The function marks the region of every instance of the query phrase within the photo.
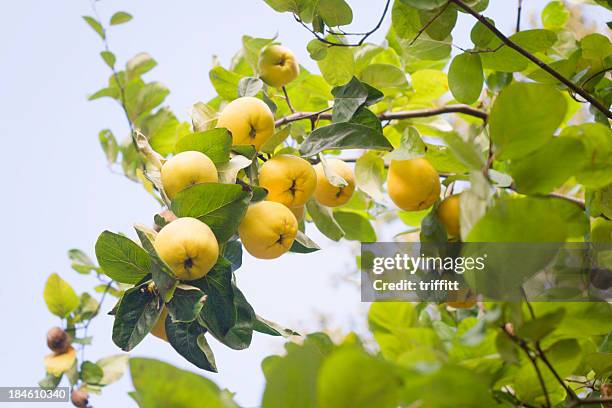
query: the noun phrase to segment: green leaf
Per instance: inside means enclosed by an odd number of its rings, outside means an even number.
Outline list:
[[[407,86],[408,83],[404,72],[396,66],[388,64],[370,64],[359,75],[360,80],[376,88],[397,88]]]
[[[129,22],[133,18],[131,14],[130,14],[126,12],[120,11],[115,13],[114,13],[110,20],[110,25],[116,25],[123,24]]]
[[[251,96],[255,96],[260,92],[263,87],[263,82],[261,79],[253,77],[245,77],[241,78],[238,84],[238,96],[240,97]]]
[[[211,159],[216,166],[228,162],[230,158],[231,142],[231,136],[226,128],[217,128],[200,132],[188,134],[179,139],[175,148],[176,153],[187,151],[198,151],[203,153]]]
[[[363,242],[376,242],[376,233],[368,218],[356,212],[350,211],[342,211],[336,210],[334,213],[334,217],[345,233],[345,239]]]
[[[392,333],[399,330],[413,326],[417,323],[417,313],[413,304],[405,302],[395,302],[391,303],[381,302],[374,302],[370,307],[368,314],[368,323],[370,330],[374,333],[379,332],[388,333]]]
[[[142,408],[171,407],[191,407],[201,405],[204,401],[206,406],[212,408],[233,408],[237,407],[226,393],[222,392],[214,382],[189,371],[183,370],[166,363],[154,359],[136,358],[130,358],[130,369],[133,385],[136,390],[138,405]]]
[[[470,33],[470,37],[474,45],[480,48],[486,48],[494,38],[494,34],[492,31],[479,21],[473,26],[473,27]],[[492,24],[495,25],[494,21],[487,18],[487,21]]]
[[[174,199],[171,206],[173,212],[179,217],[191,217],[196,218],[205,223],[211,228],[220,243],[227,241],[236,231],[245,213],[253,193],[245,189],[241,186],[234,184],[202,183],[192,186],[179,192]]]
[[[425,31],[432,39],[439,41],[445,40],[452,32],[455,26],[458,16],[457,9],[453,6],[443,5],[440,9],[428,10],[422,10],[419,12],[422,25],[429,24]]]
[[[295,344],[291,347],[287,347],[287,355],[273,360],[265,370],[266,384],[262,401],[262,407],[318,408],[317,399],[317,374],[326,354],[330,352],[330,340],[325,336],[327,342],[323,343],[317,338],[318,334],[312,334],[307,337],[302,345]],[[296,399],[296,395],[301,396]]]
[[[211,332],[213,336],[223,344],[235,350],[240,350],[248,348],[251,342],[253,333],[253,327],[256,317],[253,309],[246,299],[241,291],[232,282],[233,302],[234,324],[228,332],[221,337],[219,333]]]
[[[313,241],[309,238],[302,232],[298,231],[295,239],[290,249],[291,252],[300,253],[311,253],[320,250],[320,247]]]
[[[542,11],[541,16],[542,21],[544,28],[549,29],[555,30],[563,28],[568,20],[570,16],[570,12],[566,8],[564,4],[560,1],[551,1],[546,5]]]
[[[410,126],[405,128],[400,137],[400,144],[393,151],[385,155],[385,159],[389,161],[392,160],[410,160],[415,158],[422,157],[425,155],[427,148],[425,144],[422,140],[419,131],[414,127]]]
[[[332,89],[332,94],[334,97],[334,104],[332,118],[332,122],[348,122],[358,109],[366,102],[368,95],[368,91],[362,83],[357,78],[353,77],[347,84]]]
[[[326,150],[368,149],[375,150],[392,150],[392,146],[386,138],[380,133],[366,126],[350,123],[337,123],[315,129],[304,141],[300,148],[300,153],[304,156],[312,156]]]
[[[489,69],[506,72],[516,72],[525,70],[528,66],[529,62],[525,57],[512,49],[502,44],[501,40],[494,38],[488,45],[488,49],[498,51],[492,52],[480,53],[484,69]],[[544,52],[554,45],[557,40],[557,35],[550,30],[538,29],[529,30],[521,31],[509,37],[511,41],[515,43],[531,53]]]
[[[326,57],[329,46],[317,39],[314,39],[309,42],[307,46],[307,50],[311,58],[316,61],[322,60]]]
[[[567,109],[567,102],[561,93],[553,87],[548,85],[529,83],[513,83],[503,90],[495,101],[489,118],[490,134],[495,146],[495,154],[498,159],[519,158],[537,149],[547,143],[563,120]]]
[[[562,184],[573,175],[579,172],[585,162],[585,149],[578,139],[557,137],[552,139],[536,151],[523,158],[513,160],[509,168],[509,172],[516,184],[517,191],[529,194],[546,194]]]
[[[129,351],[139,344],[150,331],[155,324],[161,313],[162,309],[162,300],[157,296],[155,292],[149,290],[149,281],[126,291],[120,302],[115,315],[112,337],[114,343],[120,348],[125,351]]]
[[[565,242],[569,236],[579,236],[587,230],[587,220],[583,211],[574,204],[557,198],[513,197],[508,197],[498,200],[474,226],[466,238],[466,242],[549,242],[556,243]]]
[[[319,231],[329,238],[335,241],[339,241],[344,236],[344,232],[342,229],[333,217],[331,210],[327,207],[322,206],[313,199],[311,199],[306,203],[306,207],[312,219]]]
[[[255,331],[266,334],[274,336],[278,336],[289,337],[300,334],[291,329],[283,327],[276,323],[270,321],[260,316],[256,316],[256,318],[253,327]]]
[[[359,188],[359,189],[378,202],[384,202],[384,196],[382,192],[382,187],[384,183],[384,160],[375,152],[367,152],[358,159],[355,164],[355,176],[356,184]]]
[[[102,368],[104,374],[102,378],[98,383],[100,385],[108,385],[117,381],[122,377],[124,372],[128,365],[129,355],[125,354],[118,354],[107,357],[100,359],[96,361],[96,365]]]
[[[176,351],[187,360],[199,368],[216,373],[217,369],[213,353],[209,346],[205,336],[206,330],[196,322],[189,323],[181,322],[172,322],[171,318],[168,316],[165,321],[167,337],[169,342]]]
[[[348,47],[341,47],[337,46],[328,48],[326,57],[324,59],[317,61],[318,66],[324,79],[332,86],[337,86],[345,84],[350,81],[354,74],[354,59],[352,50]]]
[[[62,378],[62,376],[56,377],[49,373],[47,373],[45,377],[37,383],[42,389],[47,390],[52,390],[56,389],[60,382]]]
[[[98,384],[102,380],[104,373],[102,368],[96,364],[90,361],[85,361],[81,364],[80,371],[80,378],[87,384]]]
[[[172,298],[166,305],[173,322],[183,322],[188,323],[194,321],[201,311],[206,300],[205,294],[197,288],[186,285],[179,285],[176,289]]]
[[[432,10],[441,7],[448,1],[444,0],[399,0],[403,3],[411,7],[422,10]]]
[[[554,331],[563,319],[565,311],[562,307],[553,312],[549,313],[527,321],[515,329],[518,336],[531,341],[538,341]]]
[[[144,74],[154,68],[158,63],[147,53],[142,52],[136,55],[129,60],[126,64],[126,68],[129,78],[133,78],[138,77]]]
[[[288,138],[291,132],[291,125],[289,125],[279,130],[269,139],[261,146],[260,151],[266,153],[273,154],[275,149]]]
[[[53,314],[61,318],[67,317],[72,311],[76,309],[79,303],[79,299],[71,286],[56,273],[50,275],[45,284],[43,296],[48,309]]]
[[[582,57],[587,59],[591,59],[595,60],[600,59],[602,60],[608,57],[612,54],[612,44],[608,38],[604,35],[599,33],[594,33],[588,35],[584,37],[580,40],[580,44],[582,52]]]
[[[237,74],[227,70],[220,66],[217,66],[209,71],[209,77],[214,88],[218,94],[222,99],[230,101],[238,98],[238,87],[241,77]]]
[[[111,130],[109,129],[105,129],[100,131],[98,137],[103,150],[106,156],[108,164],[116,163],[119,151],[119,147],[117,142]]]
[[[196,102],[192,107],[190,115],[191,116],[193,128],[194,132],[201,132],[213,129],[217,119],[217,111],[209,105],[202,102]]]
[[[96,271],[98,268],[89,257],[82,251],[78,249],[70,249],[68,252],[68,258],[72,261],[71,266],[76,272],[83,274],[88,274],[92,271]]]
[[[421,222],[420,237],[421,242],[443,243],[447,241],[447,235],[446,230],[439,219],[437,215],[437,208],[434,206],[427,216],[424,217]]]
[[[90,16],[83,16],[83,18],[92,29],[103,39],[105,39],[105,33],[103,28],[101,24],[94,18]]]
[[[323,20],[327,26],[332,27],[347,25],[351,23],[353,19],[353,14],[351,8],[345,0],[318,0],[317,9],[318,14]]]
[[[99,237],[95,246],[96,257],[105,274],[114,280],[122,283],[133,284],[138,282],[149,273],[151,266],[151,261],[146,251],[131,240],[125,236],[113,233],[109,231],[104,231]]]
[[[100,54],[102,58],[109,68],[113,69],[116,61],[116,57],[115,56],[112,52],[108,51],[102,51]]]
[[[479,54],[464,53],[456,56],[453,60],[450,66],[448,76],[448,81],[449,87],[455,99],[459,102],[467,104],[471,104],[478,100],[481,93],[484,80],[484,76],[480,56]]]
[[[561,133],[561,137],[566,137],[573,138],[582,142],[586,151],[586,165],[576,174],[576,179],[581,183],[590,188],[603,188],[612,182],[612,130],[604,125],[597,123],[587,123],[580,125],[566,127]]]
[[[231,263],[224,258],[220,258],[216,265],[203,278],[190,282],[191,285],[197,287],[207,296],[200,313],[201,318],[210,332],[217,337],[224,337],[234,325],[236,321],[236,316],[234,310],[234,294],[232,288],[232,274]]]
[[[400,398],[400,388],[402,381],[392,365],[381,359],[370,356],[360,348],[354,347],[338,350],[325,360],[320,370],[317,381],[317,395],[320,406],[339,408],[370,407],[391,408],[398,406]]]
[[[226,244],[222,256],[231,263],[231,268],[233,272],[240,268],[242,264],[242,253],[243,255],[242,244],[238,241],[231,241]]]
[[[154,232],[142,225],[135,225],[134,227],[143,246],[149,255],[151,262],[151,268],[150,270],[153,281],[164,302],[169,302],[172,298],[178,281],[171,269],[160,257],[154,247],[153,243],[155,239]]]

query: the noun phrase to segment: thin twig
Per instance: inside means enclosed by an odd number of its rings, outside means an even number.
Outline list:
[[[121,81],[117,71],[116,70],[113,63],[113,66],[110,67],[114,78],[117,85],[119,89],[120,97],[120,104],[127,120],[129,125],[132,142],[135,148],[138,149],[134,133],[134,126],[132,121],[128,112],[124,85]],[[102,38],[105,51],[111,53],[108,41],[108,36],[107,31],[103,24],[96,7],[95,2],[97,0],[91,0],[90,2],[93,14],[100,25],[103,34],[103,38]]]
[[[488,117],[488,113],[466,105],[449,105],[440,108],[426,109],[407,111],[389,112],[383,113],[377,116],[381,121],[390,120],[397,120],[435,116],[450,113],[460,113],[476,117],[486,121]],[[289,123],[314,117],[325,120],[331,120],[332,116],[330,113],[325,113],[333,108],[327,108],[319,112],[297,112],[282,118],[276,121],[276,127]]]
[[[518,0],[517,17],[516,28],[516,32],[519,32],[521,28],[521,22],[522,6],[523,0]]]
[[[503,43],[528,59],[562,83],[574,92],[584,98],[607,117],[612,119],[612,112],[598,100],[589,93],[579,86],[575,84],[569,79],[560,74],[560,73],[544,62],[508,38],[481,14],[476,11],[461,0],[450,0],[465,11],[473,16],[498,37]]]
[[[110,290],[115,280],[111,280],[111,281],[107,283],[99,301],[97,307],[91,317],[83,327],[83,333],[82,337],[84,340],[87,338],[88,328],[90,324],[94,317],[98,315],[107,294]],[[85,362],[85,349],[86,345],[84,343],[81,348],[81,360]]]
[[[434,23],[436,19],[442,15],[446,10],[450,4],[449,0],[440,10],[440,11],[433,16],[418,32],[408,45],[409,47],[413,45],[423,33],[424,32]]]
[[[290,99],[287,90],[285,86],[283,86],[282,89],[283,92],[285,97],[286,102],[288,106],[288,107],[292,113],[295,113],[295,110],[292,105],[290,101]]]
[[[530,361],[535,371],[542,390],[544,394],[546,402],[546,407],[550,408],[552,406],[546,385],[540,369],[537,364],[537,358],[533,356],[528,344],[522,339],[509,332],[507,328],[502,324],[501,328],[504,333],[516,344],[523,350],[527,357]]]
[[[331,46],[350,47],[357,47],[363,45],[367,39],[375,32],[380,28],[388,11],[391,1],[387,0],[382,14],[376,25],[369,31],[362,34],[354,33],[335,32],[331,32],[332,34],[337,35],[363,35],[359,41],[355,43],[348,43],[336,42],[328,40],[320,35],[315,31],[308,26],[298,15],[294,14],[294,19],[298,22],[312,34],[320,41],[326,44]]]

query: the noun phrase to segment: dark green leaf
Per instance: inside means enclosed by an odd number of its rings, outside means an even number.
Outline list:
[[[165,325],[168,341],[177,352],[187,360],[199,368],[213,372],[217,372],[214,356],[205,337],[206,329],[196,322],[189,323],[181,322],[175,322],[168,316],[165,321]]]
[[[153,245],[154,237],[149,229],[142,226],[136,225],[135,229],[144,248],[149,254],[151,261],[151,267],[150,271],[154,282],[164,302],[169,302],[172,298],[178,281],[170,268],[158,255]]]
[[[230,184],[204,183],[192,186],[179,192],[171,203],[172,211],[179,217],[191,217],[196,218],[205,223],[211,228],[220,243],[227,241],[236,231],[245,213],[253,193],[245,189],[241,185]]]
[[[291,337],[300,334],[293,330],[283,327],[275,323],[265,319],[260,316],[256,316],[256,318],[253,327],[254,330],[261,333],[276,336]]]
[[[149,282],[145,283],[127,290],[120,302],[115,315],[112,338],[114,343],[124,351],[129,351],[135,347],[150,331],[156,322],[160,315],[162,310],[162,301],[155,292],[149,290]]]
[[[311,253],[320,250],[320,247],[313,241],[309,238],[302,232],[298,231],[295,239],[290,249],[291,252],[300,253]]]
[[[217,337],[224,337],[234,325],[236,321],[236,317],[234,311],[234,293],[232,289],[232,274],[231,263],[224,258],[220,258],[216,265],[203,278],[190,282],[191,285],[200,289],[206,296],[205,301],[200,313],[200,317],[203,321],[210,332]]]
[[[300,147],[300,151],[303,156],[313,156],[325,150],[331,150],[336,149],[340,150],[353,149],[392,150],[392,146],[386,138],[380,133],[366,126],[350,123],[339,123],[317,128],[304,141]]]
[[[345,122],[349,120],[359,108],[366,102],[368,95],[368,91],[362,83],[357,78],[353,77],[346,85],[333,88],[332,93],[334,97],[334,107],[332,117],[332,122]]]
[[[197,288],[185,285],[179,285],[176,289],[172,298],[166,305],[173,322],[191,322],[195,320],[201,311],[206,300],[205,294]]]

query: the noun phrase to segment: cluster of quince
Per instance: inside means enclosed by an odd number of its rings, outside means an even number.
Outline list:
[[[263,259],[275,259],[290,249],[298,231],[298,224],[304,216],[304,205],[312,196],[321,205],[329,207],[341,206],[349,201],[355,189],[355,177],[352,167],[340,159],[328,159],[315,165],[301,157],[284,154],[272,157],[263,163],[259,171],[259,185],[268,191],[267,199],[250,205],[238,229],[238,233],[244,247],[252,256]],[[160,230],[154,244],[157,252],[180,280],[194,280],[203,277],[216,264],[219,254],[219,246],[211,229],[204,223],[194,218],[179,218],[170,222]],[[393,160],[390,165],[387,180],[389,196],[397,206],[407,211],[418,211],[431,207],[439,198],[441,189],[439,174],[425,158],[417,158],[410,160]],[[231,133],[233,145],[252,145],[258,150],[275,132],[274,115],[266,103],[256,97],[241,97],[229,103],[218,117],[217,127],[226,129]],[[195,151],[187,151],[175,155],[164,163],[161,169],[161,180],[165,193],[171,200],[182,190],[194,184],[219,182],[218,172],[212,160],[203,153]],[[264,48],[259,61],[260,78],[270,86],[283,87],[299,76],[299,66],[293,52],[277,44]],[[439,217],[451,236],[459,235],[459,200],[457,195],[444,199],[439,209]],[[331,174],[337,179],[332,183],[329,179]]]

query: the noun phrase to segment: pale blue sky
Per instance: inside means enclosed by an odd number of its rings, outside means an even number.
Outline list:
[[[24,0],[5,3],[0,21],[0,138],[3,148],[0,173],[2,179],[1,208],[3,232],[0,239],[4,278],[0,290],[0,308],[5,326],[0,340],[0,386],[33,386],[44,374],[42,359],[46,353],[45,332],[59,321],[49,314],[42,300],[43,283],[49,274],[56,271],[80,292],[94,286],[96,278],[79,275],[71,270],[65,251],[76,246],[93,256],[94,241],[103,229],[132,233],[131,225],[136,222],[149,223],[159,207],[139,186],[109,171],[97,140],[98,130],[109,127],[121,138],[128,130],[120,109],[109,100],[88,102],[85,97],[102,86],[109,74],[98,54],[102,47],[99,39],[85,24],[79,16],[92,13],[87,0],[65,2]],[[295,51],[302,64],[314,70],[305,48],[311,36],[288,15],[276,14],[260,0],[194,1],[135,1],[103,0],[97,3],[101,15],[106,19],[120,8],[135,15],[131,23],[111,29],[110,45],[121,63],[139,51],[148,51],[160,64],[148,77],[162,82],[172,90],[166,102],[182,120],[187,120],[187,111],[193,102],[214,96],[208,78],[212,55],[218,55],[225,67],[239,47],[242,34],[269,37],[279,32],[279,40]],[[360,304],[358,289],[337,279],[354,268],[351,246],[334,244],[314,232],[310,234],[325,250],[306,256],[286,256],[276,261],[260,261],[247,257],[237,276],[240,286],[259,314],[293,328],[317,328],[316,315],[322,312],[332,317],[333,324],[346,330],[364,325],[366,305]],[[213,343],[220,374],[202,373],[237,394],[237,400],[246,407],[257,405],[264,384],[259,362],[268,354],[282,350],[282,340],[256,334],[252,348],[237,352]],[[86,358],[93,360],[119,352],[111,340],[112,319],[104,314],[89,327],[95,344],[87,349]],[[131,355],[154,357],[197,371],[166,344],[154,338],[146,338]],[[94,406],[135,406],[125,393],[132,389],[128,375],[93,399]],[[370,28],[379,17],[384,0],[351,0],[356,16],[355,29]],[[515,0],[492,0],[488,13],[506,33],[513,32]],[[473,20],[463,16],[456,31],[455,43],[466,47]],[[547,4],[542,0],[525,0],[526,21],[532,11]],[[384,34],[384,29],[371,40],[380,42]],[[387,238],[400,231],[386,231]]]

